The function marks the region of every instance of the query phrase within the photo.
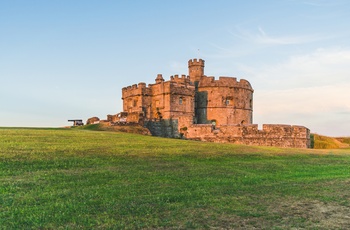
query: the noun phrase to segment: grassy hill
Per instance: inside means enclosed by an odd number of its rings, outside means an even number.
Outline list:
[[[340,137],[336,138],[336,139],[344,144],[347,144],[349,147],[350,143],[350,137]]]
[[[348,137],[335,138],[333,137],[324,136],[316,134],[311,134],[311,138],[313,141],[313,148],[318,149],[332,149],[345,148],[349,148],[350,144],[350,138]]]
[[[320,229],[350,229],[350,158],[349,149],[328,149],[318,150],[286,149],[200,142],[161,138],[127,133],[92,131],[81,129],[10,129],[2,128],[0,134],[0,227],[6,229],[97,229],[135,229],[139,228],[162,229],[176,228],[185,229],[233,228],[238,229],[289,229],[293,228]]]

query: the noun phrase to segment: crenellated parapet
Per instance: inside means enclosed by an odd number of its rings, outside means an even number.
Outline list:
[[[174,82],[182,84],[189,84],[191,83],[190,78],[189,76],[184,75],[178,76],[180,75],[172,75],[174,76],[170,76],[170,82]]]
[[[141,89],[147,88],[146,85],[147,84],[142,82],[138,84],[134,84],[130,86],[124,87],[122,89],[123,92],[128,91],[136,90]]]
[[[146,86],[146,83],[142,82],[138,84],[134,84],[130,86],[124,87],[122,89],[122,99],[126,98],[127,97],[141,95],[146,94],[151,91],[151,88]]]
[[[204,76],[203,76],[200,81],[199,83],[199,87],[225,87],[238,88],[242,88],[250,90],[253,92],[253,89],[248,81],[244,79],[240,79],[238,82],[236,77],[225,77],[221,76],[218,80],[211,76],[210,77]]]
[[[195,66],[200,66],[204,67],[205,63],[206,62],[202,59],[198,59],[194,58],[196,59],[190,59],[188,62],[188,67]]]

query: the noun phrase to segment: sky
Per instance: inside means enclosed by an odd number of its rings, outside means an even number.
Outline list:
[[[104,119],[110,114],[122,112],[121,88],[141,82],[154,83],[157,74],[162,74],[166,81],[174,74],[188,74],[187,63],[190,58],[201,58],[205,60],[205,75],[210,76],[229,76],[249,80],[254,90],[253,124],[284,124],[301,125],[308,128],[314,133],[331,136],[350,136],[350,0],[190,0],[179,0],[175,1],[157,0],[140,1],[113,0],[0,0],[0,126],[13,127],[61,127],[71,125],[68,119],[87,119],[94,116]]]

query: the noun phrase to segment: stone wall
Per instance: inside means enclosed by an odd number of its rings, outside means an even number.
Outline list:
[[[165,137],[172,138],[177,138],[181,137],[180,133],[178,131],[178,120],[166,119],[165,120],[157,121],[146,121],[144,125],[147,129],[148,128],[153,136]]]
[[[198,124],[208,124],[214,121],[219,125],[232,124],[252,124],[253,102],[253,90],[249,82],[243,79],[238,82],[236,78],[228,77],[221,77],[217,80],[213,77],[203,76],[199,82],[196,94],[196,116]]]
[[[310,148],[310,130],[303,126],[281,125],[263,125],[263,129],[259,130],[257,125],[223,125],[215,128],[211,125],[205,124],[200,125],[193,125],[187,128],[186,132],[184,132],[184,136],[188,139],[205,141],[216,142],[227,142],[241,144],[263,146],[294,147],[293,148]]]

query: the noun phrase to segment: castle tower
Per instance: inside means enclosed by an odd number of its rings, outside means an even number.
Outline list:
[[[162,76],[162,74],[158,74],[156,79],[155,80],[157,84],[162,83],[160,82],[164,82],[164,80]]]
[[[201,59],[197,60],[198,59],[192,59],[188,61],[188,65],[189,71],[190,81],[193,82],[198,82],[204,74],[204,63],[205,61]]]

